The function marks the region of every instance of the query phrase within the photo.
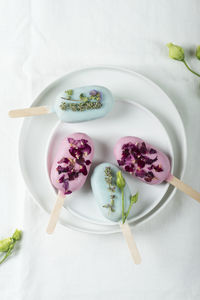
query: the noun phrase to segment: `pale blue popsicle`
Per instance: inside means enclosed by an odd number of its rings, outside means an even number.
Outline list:
[[[56,113],[59,119],[64,122],[69,122],[76,123],[80,122],[87,121],[103,117],[110,112],[112,108],[114,103],[114,99],[111,92],[106,88],[102,86],[93,85],[89,86],[80,87],[64,91],[56,97],[55,102],[52,106],[39,106],[20,109],[10,110],[8,115],[12,118],[26,117],[30,117],[49,114],[50,113]]]
[[[106,88],[102,86],[92,85],[91,86],[87,86],[76,88],[72,90],[68,90],[64,92],[57,96],[55,103],[54,108],[53,108],[57,115],[60,120],[64,122],[71,122],[73,123],[87,121],[103,117],[110,112],[113,106],[114,100],[111,92]]]
[[[91,177],[91,182],[92,190],[94,194],[97,204],[102,214],[108,219],[112,221],[120,221],[122,217],[122,196],[121,191],[116,185],[116,173],[121,170],[114,165],[109,163],[101,163],[95,168]],[[127,211],[130,203],[131,191],[126,183],[124,190],[124,204],[125,212]],[[110,191],[108,183],[106,181],[106,176],[105,172],[106,168],[110,168],[112,176],[111,191],[113,186],[115,187],[113,192]],[[112,195],[114,195],[114,202],[112,206],[112,211],[110,206],[111,206]]]

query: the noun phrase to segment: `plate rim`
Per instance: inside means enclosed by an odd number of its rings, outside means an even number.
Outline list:
[[[182,129],[184,150],[183,153],[183,165],[180,174],[180,179],[182,179],[184,175],[186,167],[188,152],[186,133],[185,128],[178,110],[174,103],[165,91],[153,81],[147,77],[129,68],[119,66],[111,65],[104,65],[100,65],[88,66],[72,70],[63,74],[56,79],[49,82],[51,83],[46,84],[44,88],[37,94],[29,107],[36,105],[39,101],[43,94],[45,94],[48,89],[52,87],[63,78],[67,76],[72,75],[75,73],[97,69],[106,69],[116,71],[120,71],[124,73],[128,73],[131,75],[138,77],[152,86],[166,97],[167,97],[171,104],[175,110],[179,118]],[[24,130],[26,119],[24,119],[21,125],[19,138],[18,149],[18,155],[20,167],[23,179],[28,192],[34,200],[37,205],[44,211],[49,215],[49,214],[41,204],[36,200],[31,191],[30,185],[29,185],[27,177],[24,173],[24,168],[23,159],[21,151],[23,143]],[[129,223],[131,227],[139,226],[150,220],[160,212],[170,201],[176,192],[174,187],[173,190],[168,198],[163,202],[161,206],[157,208],[158,205],[143,217],[141,218],[140,222],[135,221],[135,222]],[[74,226],[70,224],[64,224],[59,219],[59,223],[66,228],[77,231],[86,233],[95,234],[111,234],[121,232],[121,229],[117,230],[113,228],[113,230],[107,230],[106,232],[100,231],[93,231],[87,230]],[[144,107],[148,110],[154,115],[154,113],[146,107]],[[164,128],[165,127],[159,119]]]

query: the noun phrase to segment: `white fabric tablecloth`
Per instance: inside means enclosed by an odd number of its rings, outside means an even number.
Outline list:
[[[54,236],[48,236],[45,232],[48,217],[26,193],[26,189],[21,176],[18,159],[18,138],[22,120],[11,120],[6,116],[10,108],[28,106],[34,98],[48,83],[67,72],[77,68],[99,64],[105,64],[128,67],[149,77],[166,91],[175,104],[184,122],[188,141],[188,161],[184,178],[185,182],[200,190],[200,157],[199,153],[200,141],[200,80],[187,71],[183,64],[169,59],[165,43],[174,42],[185,47],[189,62],[195,69],[200,71],[200,62],[194,58],[194,47],[200,43],[200,2],[196,0],[131,0],[63,0],[58,1],[50,0],[0,0],[0,31],[1,35],[0,46],[0,134],[1,142],[0,153],[1,157],[0,180],[1,199],[0,204],[0,237],[8,237],[17,226],[25,231],[21,246],[7,262],[0,266],[0,300],[41,300],[68,299],[143,300],[177,300],[200,299],[200,205],[178,191],[164,210],[149,222],[136,228],[135,235],[143,260],[141,266],[136,266],[132,263],[125,242],[120,234],[109,236],[97,236],[70,231],[58,224]]]

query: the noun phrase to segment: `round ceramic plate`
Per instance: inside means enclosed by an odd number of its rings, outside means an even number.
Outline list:
[[[140,137],[163,150],[170,158],[172,166],[172,174],[174,157],[172,146],[167,132],[160,121],[148,110],[142,106],[132,101],[122,100],[124,101],[116,101],[114,108],[110,114],[103,119],[76,124],[58,123],[53,131],[52,135],[48,144],[47,157],[47,171],[49,176],[54,159],[56,153],[62,140],[73,132],[82,132],[86,133],[93,139],[95,148],[95,155],[91,169],[85,185],[80,190],[73,193],[67,197],[64,206],[68,210],[75,216],[89,222],[102,225],[116,225],[116,223],[110,221],[101,215],[100,211],[97,206],[90,185],[90,177],[95,166],[103,162],[109,162],[116,164],[113,154],[114,146],[119,138],[125,135],[131,135]],[[129,215],[129,221],[133,222],[140,219],[153,209],[161,200],[167,192],[169,184],[165,183],[158,185],[152,185],[146,184],[135,178],[130,175],[123,174],[133,194],[139,191],[139,199],[136,205],[134,206]],[[53,187],[50,201],[54,202],[56,197]],[[151,129],[156,127],[156,131]]]
[[[96,146],[95,159],[91,172],[96,164],[105,160],[113,162],[112,149],[118,138],[125,135],[135,135],[143,138],[168,154],[174,163],[173,168],[174,175],[181,178],[183,174],[186,160],[186,143],[185,134],[182,122],[176,108],[166,94],[157,86],[149,80],[142,76],[129,70],[111,67],[97,67],[84,69],[70,73],[52,83],[37,97],[31,106],[52,105],[57,94],[66,89],[86,85],[103,85],[110,89],[116,99],[116,106],[106,118],[78,124],[58,124],[58,118],[53,114],[25,119],[22,128],[19,146],[20,163],[24,179],[30,192],[39,205],[49,213],[55,203],[55,192],[52,187],[46,170],[47,156],[47,145],[49,144],[48,160],[49,164],[52,158],[51,154],[56,150],[53,141],[74,132],[85,132],[93,138]],[[66,200],[65,207],[61,213],[60,222],[68,228],[94,233],[111,233],[120,231],[118,224],[113,224],[102,217],[96,206],[90,190],[90,182],[88,177],[86,185]],[[132,211],[130,222],[135,225],[145,221],[156,214],[171,198],[175,190],[166,184],[155,186],[144,184],[127,176],[127,180],[133,192],[140,189],[140,199]],[[146,196],[152,194],[154,197]]]

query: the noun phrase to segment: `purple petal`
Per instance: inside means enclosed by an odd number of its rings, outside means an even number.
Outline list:
[[[154,168],[156,172],[162,172],[163,170],[163,168],[159,165],[155,166],[152,167]]]
[[[126,143],[128,144],[123,144],[122,149],[123,151],[125,149],[129,149],[131,145],[134,145],[131,143]]]
[[[67,164],[69,161],[69,159],[65,157],[64,157],[59,161],[57,162],[58,164],[65,163]]]
[[[141,154],[141,152],[139,148],[134,144],[132,144],[130,148],[131,152],[131,154]]]
[[[145,160],[146,164],[152,165],[150,164],[152,164],[156,161],[157,161],[158,158],[156,157],[153,159],[148,158],[150,157],[145,156]]]
[[[81,173],[85,176],[86,176],[88,172],[87,173],[87,168],[85,166],[81,166],[79,172],[80,173]]]
[[[65,195],[70,194],[73,192],[69,190],[65,192]]]
[[[146,177],[144,178],[146,182],[151,182],[154,177],[154,176],[153,172],[149,171],[146,175]]]
[[[154,154],[158,152],[154,149],[152,147],[149,152],[150,154]]]
[[[65,179],[65,175],[63,175],[58,179],[59,183],[63,183]]]
[[[96,96],[98,93],[98,91],[96,90],[91,90],[89,94],[92,96]]]
[[[125,160],[121,159],[123,160],[117,160],[119,166],[121,166],[125,165]]]
[[[80,165],[84,165],[84,163],[86,163],[84,159],[85,158],[78,158],[80,159],[76,159],[76,163]]]
[[[83,149],[84,153],[88,155],[90,154],[92,149],[91,149],[90,145],[86,144],[84,148]]]
[[[69,186],[69,182],[67,180],[63,182],[63,187],[65,191],[66,192]]]
[[[89,160],[87,160],[85,161],[86,165],[90,165],[91,163],[91,161]]]
[[[125,167],[125,171],[130,172],[128,173],[132,173],[134,170],[134,165],[132,164],[130,165],[126,165]]]
[[[81,150],[71,147],[70,147],[69,151],[70,153],[73,157],[78,159],[81,158],[82,154]]]
[[[154,178],[154,175],[152,171],[149,171],[148,173],[148,177],[150,177]]]
[[[144,180],[147,182],[151,182],[152,180],[153,179],[149,177],[145,177]]]
[[[137,159],[137,164],[139,168],[143,168],[145,165],[145,160],[139,159]]]
[[[124,158],[124,159],[128,157],[130,154],[129,150],[127,149],[126,149],[122,151],[122,158]]]
[[[76,172],[68,172],[68,179],[69,181],[73,181],[76,177]]]
[[[71,144],[74,144],[75,142],[76,141],[72,138],[68,138],[68,142]]]
[[[152,170],[153,169],[153,165],[152,164],[149,168],[148,166],[148,170]]]
[[[143,178],[145,177],[147,173],[143,170],[137,170],[136,169],[135,176]]]
[[[59,165],[56,169],[58,173],[59,174],[68,172],[69,168],[67,167],[63,167]]]
[[[146,145],[143,141],[140,147],[140,151],[142,154],[146,154],[147,152],[147,150]]]

